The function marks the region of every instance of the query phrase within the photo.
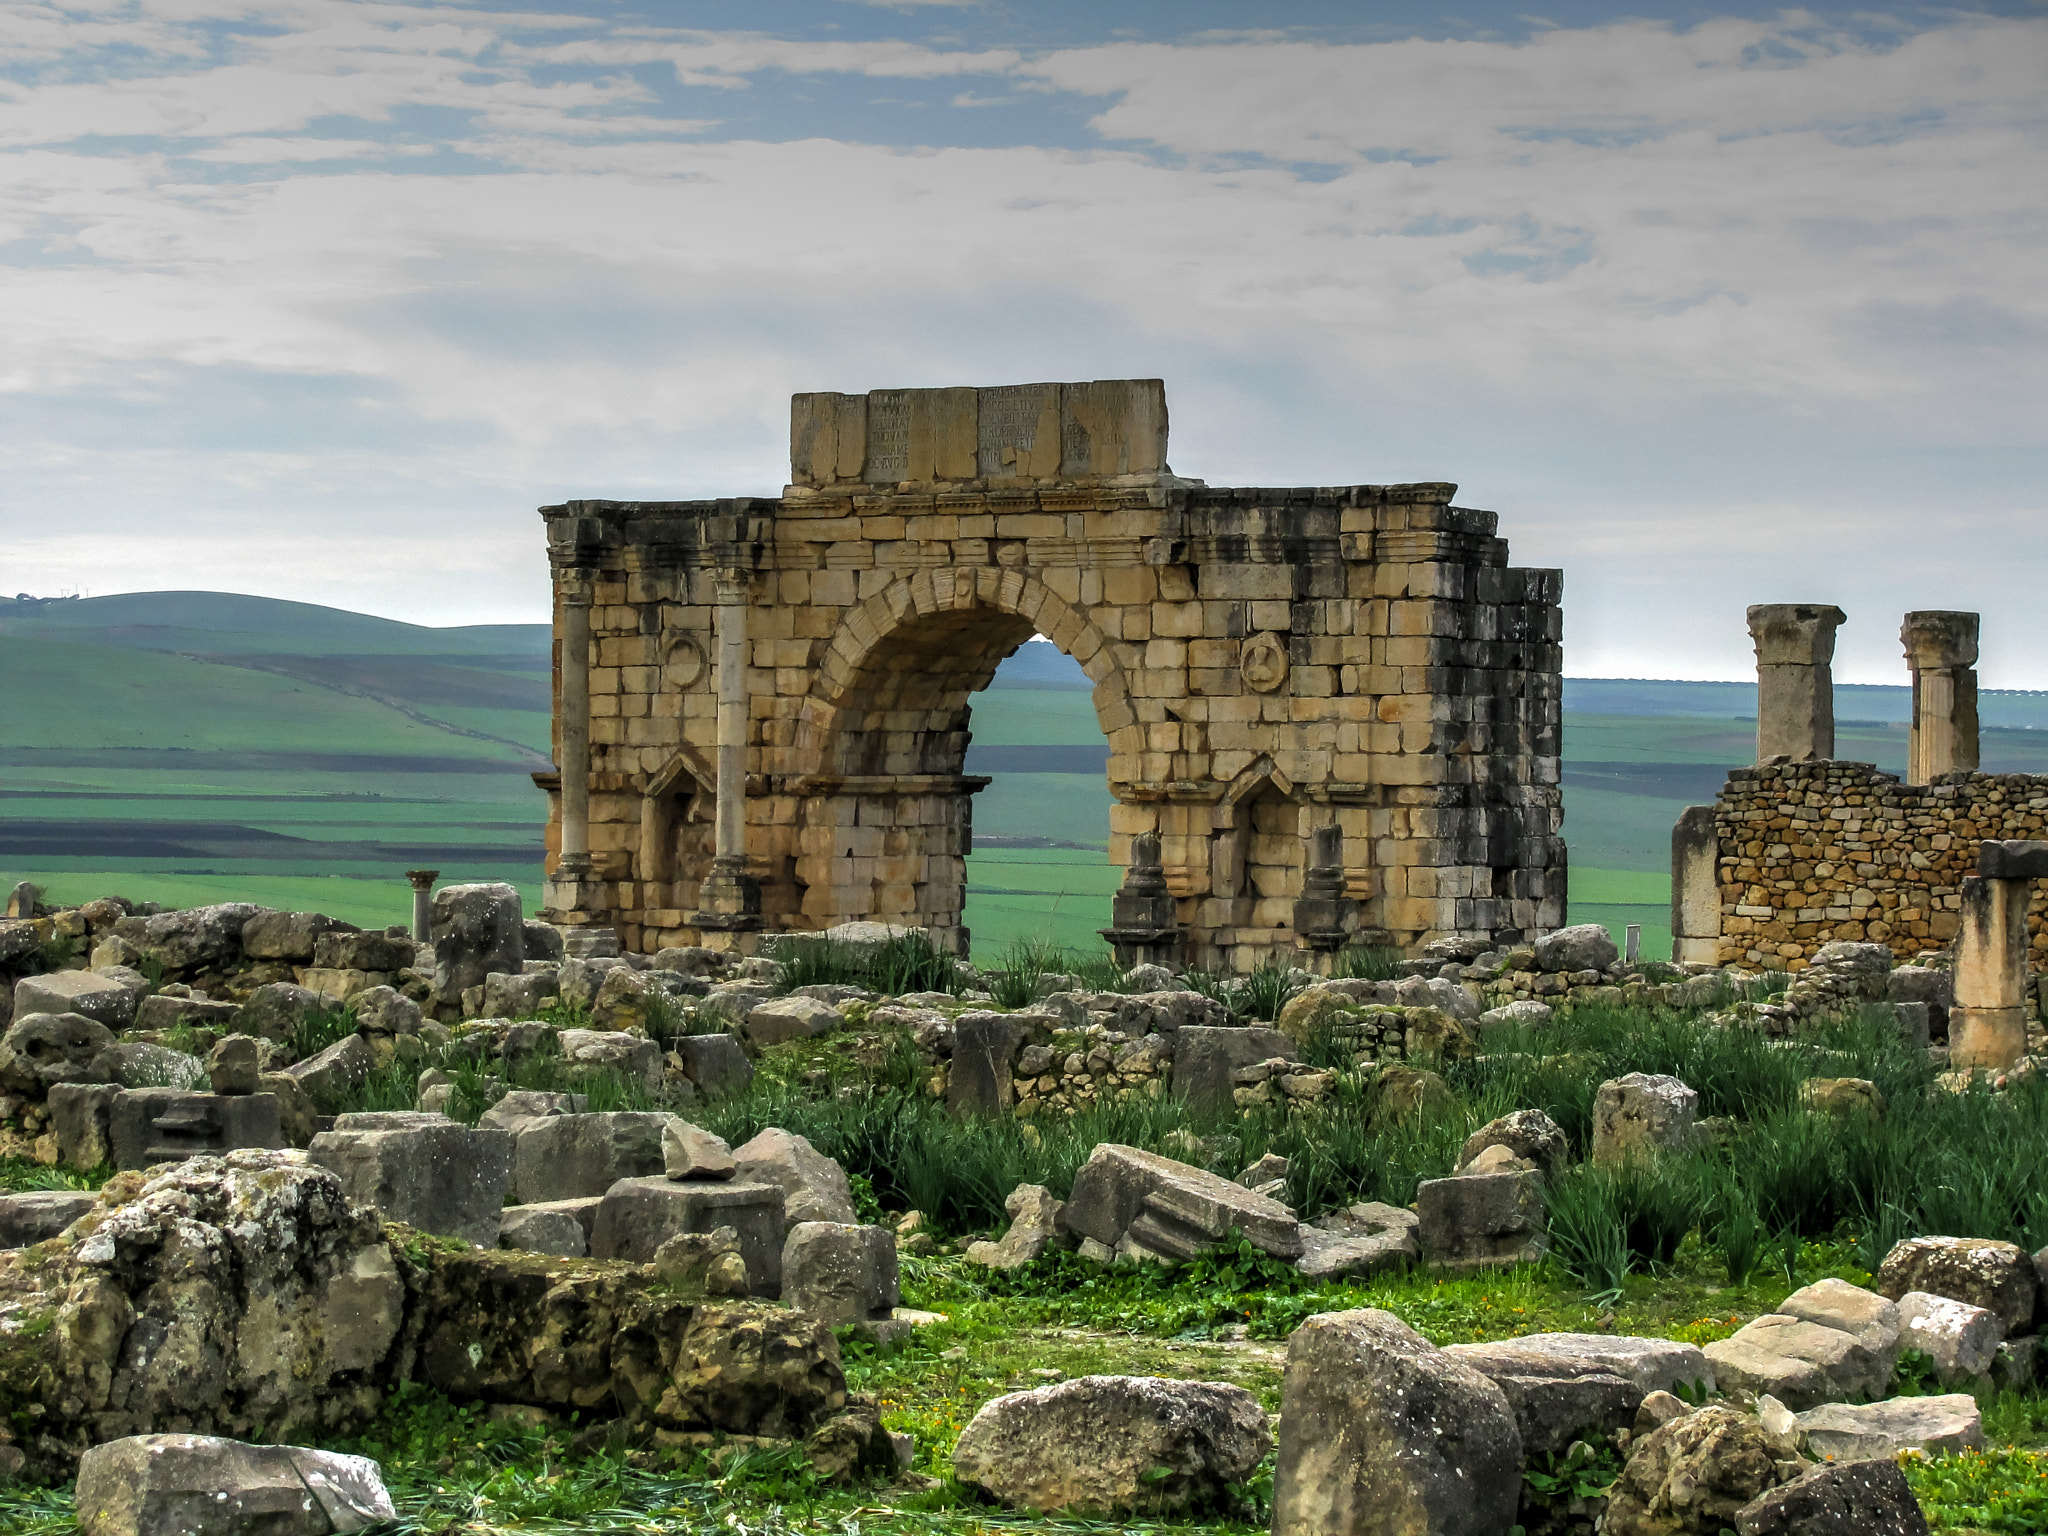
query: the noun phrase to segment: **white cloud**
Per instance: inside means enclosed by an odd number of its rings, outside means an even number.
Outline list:
[[[0,86],[0,241],[45,253],[11,268],[0,398],[54,426],[11,435],[0,563],[86,557],[150,585],[181,520],[285,573],[320,552],[262,531],[359,486],[363,535],[407,541],[442,517],[538,559],[528,507],[555,494],[759,492],[780,483],[785,396],[794,389],[1165,371],[1175,404],[1175,463],[1189,473],[1258,482],[1464,475],[1502,513],[1520,559],[1570,565],[1575,670],[1631,670],[1631,657],[1712,654],[1739,675],[1745,640],[1709,584],[1837,582],[1927,607],[1907,586],[2017,595],[2039,578],[2039,482],[1998,450],[2039,451],[2048,315],[2037,272],[2048,221],[2048,26],[1972,17],[1877,41],[1804,19],[1558,29],[1523,42],[1117,44],[1045,54],[690,32],[624,34],[572,17],[253,0],[227,28],[203,5],[31,11],[0,40],[0,60],[62,59],[46,84]],[[685,83],[765,87],[771,74],[923,79],[993,75],[1048,102],[1091,101],[1109,149],[894,147],[836,139],[708,142],[645,82],[650,65]],[[90,406],[164,412],[214,377],[336,392],[304,425],[307,446],[124,447]],[[107,526],[91,547],[10,536],[28,487],[90,502]],[[351,575],[385,612],[442,601],[434,562],[378,558]],[[1951,504],[1982,514],[1935,557],[1919,546]],[[118,35],[155,61],[116,75],[86,67]],[[492,171],[408,173],[406,161],[441,152]],[[438,137],[392,122],[440,108]],[[327,442],[346,426],[386,445]]]

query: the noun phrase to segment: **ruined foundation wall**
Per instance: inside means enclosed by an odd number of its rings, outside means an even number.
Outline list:
[[[1988,839],[2038,839],[2048,835],[2048,776],[1955,774],[1927,786],[1910,786],[1868,764],[1830,761],[1734,769],[1714,808],[1720,904],[1719,963],[1800,970],[1821,946],[1837,940],[1886,943],[1902,961],[1951,942],[1959,926],[1961,881],[1977,871],[1979,843]],[[2048,970],[2048,882],[2034,884],[2028,917],[2030,970]]]

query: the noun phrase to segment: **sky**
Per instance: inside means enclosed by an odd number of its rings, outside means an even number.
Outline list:
[[[1742,610],[1759,601],[1839,604],[1838,680],[1904,682],[1897,624],[1908,608],[1982,611],[1985,687],[2048,687],[2048,36],[2044,6],[1860,8],[1353,3],[1151,0],[951,3],[385,4],[372,0],[5,0],[0,5],[0,591],[43,594],[203,587],[286,597],[434,624],[546,620],[549,593],[538,506],[568,498],[775,494],[785,481],[791,392],[1138,376],[1167,380],[1174,471],[1222,486],[1456,480],[1460,504],[1497,510],[1517,564],[1564,568],[1568,674],[1743,678],[1754,669]]]

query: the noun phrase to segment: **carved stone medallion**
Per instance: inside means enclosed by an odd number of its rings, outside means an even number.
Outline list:
[[[1289,665],[1286,646],[1280,638],[1268,631],[1250,636],[1242,645],[1239,670],[1246,685],[1255,692],[1268,693],[1278,690],[1286,681]]]

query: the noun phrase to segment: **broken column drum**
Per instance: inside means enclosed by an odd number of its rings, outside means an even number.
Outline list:
[[[1267,956],[1314,960],[1328,941],[1410,944],[1453,934],[1505,939],[1565,922],[1560,796],[1560,573],[1510,568],[1494,514],[1454,506],[1448,483],[1257,490],[1212,488],[1167,468],[1165,390],[1155,379],[794,397],[791,483],[781,497],[662,502],[576,501],[543,509],[556,590],[556,776],[536,776],[550,794],[548,915],[559,922],[616,926],[627,948],[698,942],[751,951],[766,935],[868,919],[923,926],[960,951],[973,796],[989,781],[965,772],[970,697],[1021,642],[1042,634],[1081,663],[1109,749],[1110,859],[1133,873],[1128,914],[1161,959],[1245,970]],[[1310,853],[1316,828],[1334,842],[1332,857]],[[1142,837],[1157,838],[1156,863],[1134,857]]]
[[[2025,1055],[2028,1009],[2028,908],[2034,881],[2048,878],[2048,842],[2029,840],[1987,840],[1979,846],[1978,874],[1962,881],[1960,921],[1955,947],[1954,1005],[1949,1014],[1952,1068],[2008,1070]]]

